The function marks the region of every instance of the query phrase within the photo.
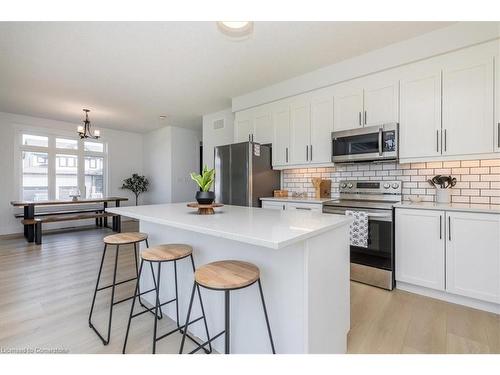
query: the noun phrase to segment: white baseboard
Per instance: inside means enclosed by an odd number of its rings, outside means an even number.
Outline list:
[[[396,288],[402,290],[413,293],[437,299],[456,304],[462,305],[473,308],[497,314],[500,314],[500,304],[482,301],[475,299],[467,297],[457,295],[445,292],[402,282],[396,281]]]

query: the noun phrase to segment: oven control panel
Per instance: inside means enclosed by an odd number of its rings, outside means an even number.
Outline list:
[[[339,182],[340,193],[357,194],[401,194],[402,189],[400,181],[373,181],[351,180],[348,180]]]

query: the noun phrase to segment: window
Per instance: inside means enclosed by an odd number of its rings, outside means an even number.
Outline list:
[[[83,141],[78,139],[64,138],[47,135],[21,134],[20,155],[21,163],[20,194],[22,200],[28,200],[37,201],[53,199],[67,200],[75,193],[81,194],[82,198],[101,198],[105,196],[106,152],[106,143]]]
[[[84,144],[84,151],[89,152],[103,152],[104,150],[104,145],[101,143],[85,141]]]
[[[103,196],[104,176],[103,171],[104,161],[103,157],[89,156],[85,158],[85,184],[86,198],[102,198]]]
[[[27,134],[23,134],[22,139],[22,144],[25,146],[32,146],[47,147],[48,145],[48,137],[44,136],[31,135]]]
[[[60,138],[56,138],[56,148],[61,149],[66,149],[77,150],[78,148],[78,140]]]
[[[46,153],[23,151],[22,154],[22,200],[39,201],[48,199],[48,154]]]
[[[78,182],[77,159],[77,155],[68,155],[56,154],[56,182],[55,199],[70,199],[70,195],[78,190]],[[70,159],[74,165],[72,167],[67,164]]]

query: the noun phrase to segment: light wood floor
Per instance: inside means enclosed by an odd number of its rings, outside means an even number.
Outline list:
[[[44,244],[40,246],[25,243],[24,238],[0,238],[0,349],[23,348],[64,349],[71,353],[120,353],[131,302],[115,305],[111,341],[108,346],[104,346],[87,324],[88,314],[102,251],[102,239],[110,230],[93,228],[44,235]],[[348,341],[348,353],[500,353],[500,316],[396,290],[391,292],[356,283],[351,283],[351,329]],[[127,353],[149,353],[151,349],[153,319],[149,313],[133,319]],[[132,246],[120,249],[118,280],[134,276]],[[107,318],[108,293],[104,292],[97,300],[94,322],[97,327],[103,329]],[[175,335],[157,343],[157,353],[177,353],[181,335]],[[118,287],[117,298],[125,297],[133,293],[133,282]],[[113,263],[110,255],[103,269],[104,282],[110,282]],[[159,332],[164,332],[174,327],[174,323],[166,318],[159,322]],[[123,224],[123,230],[137,230],[137,224],[128,222]],[[193,346],[188,342],[187,350]]]

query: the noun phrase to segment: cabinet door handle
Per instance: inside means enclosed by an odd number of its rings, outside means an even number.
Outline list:
[[[314,146],[310,145],[310,161],[312,161],[313,157],[313,147]]]
[[[364,125],[368,124],[367,123],[367,110],[365,110],[364,113]]]
[[[298,210],[312,210],[312,208],[306,207],[294,207]]]
[[[309,161],[309,147],[310,146],[306,145],[306,161]]]
[[[360,110],[359,115],[359,126],[362,126],[362,114]]]
[[[439,130],[436,130],[436,151],[439,152]]]
[[[287,164],[289,160],[288,151],[288,147],[286,147],[286,162]]]
[[[450,242],[451,240],[451,218],[452,217],[448,216],[448,238]]]
[[[444,150],[446,153],[447,149],[447,129],[444,129]]]
[[[440,214],[439,219],[439,239],[442,239],[442,217]]]
[[[497,125],[497,145],[499,149],[500,147],[500,121]]]

